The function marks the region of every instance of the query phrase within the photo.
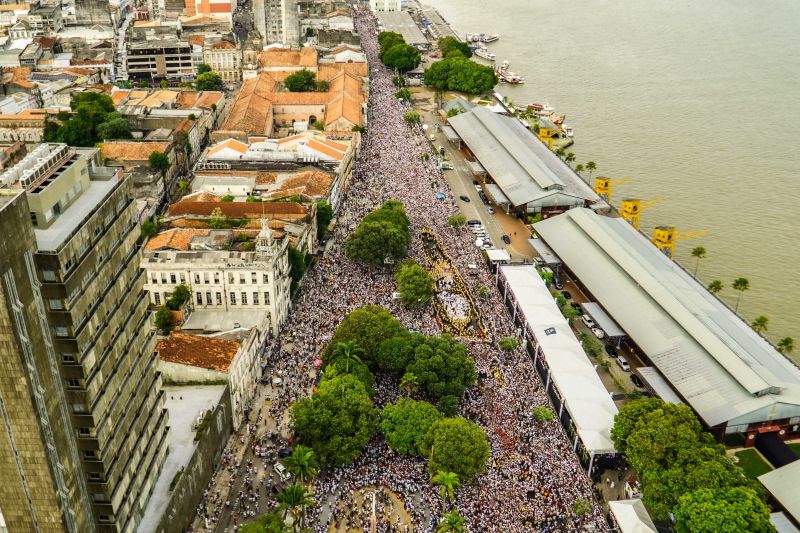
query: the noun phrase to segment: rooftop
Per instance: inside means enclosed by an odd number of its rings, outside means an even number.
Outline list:
[[[694,278],[662,253],[623,219],[600,216],[588,209],[573,209],[535,224],[534,228],[614,320],[641,349],[670,383],[710,427],[725,423],[732,425],[800,416],[800,370]]]
[[[800,460],[796,460],[782,467],[762,475],[758,477],[759,480],[787,512],[793,517],[795,521],[800,521],[800,490],[798,490],[798,480],[800,480]]]
[[[210,332],[221,332],[230,331],[236,329],[248,329],[262,325],[268,322],[269,313],[266,311],[248,310],[234,311],[223,311],[207,310],[195,310],[190,316],[183,326],[184,330],[194,330]]]
[[[180,250],[189,250],[189,246],[193,238],[197,236],[208,236],[210,229],[169,229],[150,238],[145,245],[144,251],[154,251],[163,249]]]
[[[413,46],[418,45],[427,44],[427,39],[411,16],[408,11],[379,11],[377,14],[380,24],[384,31],[390,31],[398,33],[402,35],[406,43]]]
[[[177,332],[173,332],[166,338],[158,341],[156,348],[161,361],[174,363],[197,367],[220,372],[227,372],[239,349],[239,343],[233,341],[216,339],[212,337],[193,335]]]
[[[170,142],[152,141],[106,141],[101,144],[100,150],[103,156],[108,159],[122,161],[140,161],[145,162],[149,160],[149,156],[155,151],[163,152],[167,152],[171,144]]]
[[[233,202],[211,201],[188,201],[182,200],[170,206],[166,217],[185,216],[210,216],[215,209],[219,208],[223,215],[232,218],[260,218],[278,215],[295,215],[306,216],[307,210],[303,205],[292,202]]]
[[[318,55],[316,49],[311,46],[299,48],[282,48],[274,47],[264,51],[259,54],[258,63],[260,67],[297,67],[316,68],[318,63]]]

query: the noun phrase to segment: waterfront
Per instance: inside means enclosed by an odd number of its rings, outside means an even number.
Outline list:
[[[720,295],[734,303],[738,294],[729,287],[734,277],[748,277],[751,289],[743,295],[740,310],[748,319],[764,314],[770,319],[768,334],[774,339],[789,336],[800,339],[800,329],[793,319],[794,303],[800,299],[800,279],[794,274],[800,240],[795,230],[798,195],[794,179],[799,162],[793,142],[800,136],[800,107],[795,94],[800,80],[800,47],[793,25],[800,17],[800,4],[788,1],[757,3],[717,1],[691,4],[588,1],[555,4],[537,0],[507,0],[495,17],[486,17],[486,4],[477,0],[430,0],[459,32],[501,33],[500,41],[489,46],[499,61],[510,60],[512,69],[528,79],[524,86],[499,85],[499,91],[519,104],[546,100],[560,112],[567,112],[567,121],[575,130],[577,162],[597,161],[599,173],[634,180],[616,190],[615,199],[625,195],[665,199],[642,214],[642,228],[649,233],[655,224],[674,224],[684,231],[705,230],[708,235],[678,243],[677,259],[693,271],[695,262],[687,256],[693,246],[705,246],[709,256],[701,261],[698,276],[705,282],[720,278],[727,286]]]

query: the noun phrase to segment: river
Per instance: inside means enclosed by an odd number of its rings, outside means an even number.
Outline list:
[[[800,134],[800,39],[795,26],[800,18],[800,1],[788,0],[757,2],[742,0],[693,2],[624,0],[576,0],[568,3],[539,0],[428,0],[458,32],[500,33],[502,39],[489,45],[499,61],[509,60],[512,70],[526,77],[526,85],[497,87],[500,92],[518,104],[545,100],[567,116],[566,122],[574,128],[576,164],[595,160],[599,174],[632,180],[613,191],[615,200],[630,194],[645,199],[664,198],[642,214],[642,229],[650,234],[654,225],[670,224],[682,231],[707,231],[706,235],[679,242],[675,258],[692,271],[696,265],[689,253],[694,246],[704,246],[708,256],[700,261],[698,276],[704,283],[720,278],[726,286],[719,295],[734,305],[739,294],[730,287],[736,277],[747,277],[751,288],[742,295],[739,310],[748,320],[762,314],[769,318],[768,336],[776,340],[789,335],[800,343],[797,307],[800,303],[798,203],[797,177],[800,167],[797,145]],[[800,347],[792,356],[800,361]]]

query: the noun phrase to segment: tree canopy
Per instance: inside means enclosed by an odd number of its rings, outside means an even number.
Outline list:
[[[94,146],[97,142],[108,139],[128,139],[132,138],[130,127],[128,123],[115,109],[113,102],[109,96],[101,93],[81,92],[73,95],[70,106],[74,114],[65,113],[58,116],[62,123],[49,122],[45,129],[44,142],[62,142],[72,146],[87,147]]]
[[[442,58],[448,56],[451,52],[456,51],[466,58],[470,58],[473,53],[468,44],[452,36],[446,36],[438,39],[438,46],[442,54]]]
[[[459,56],[447,58],[434,62],[424,73],[424,83],[439,90],[453,90],[460,91],[470,94],[479,94],[490,90],[499,82],[492,68]]]
[[[221,90],[223,85],[222,80],[219,74],[215,72],[204,72],[197,75],[195,79],[195,88],[199,91],[217,91]]]
[[[377,366],[380,370],[390,372],[399,376],[405,373],[406,369],[413,360],[416,347],[425,342],[425,336],[418,333],[413,333],[405,335],[389,338],[380,343],[375,357]]]
[[[408,231],[408,219],[401,203],[396,201],[388,201],[380,208],[367,215],[361,222],[355,232],[349,236],[345,244],[345,252],[347,257],[353,260],[378,266],[382,265],[386,260],[395,261],[401,259],[406,255],[408,246],[410,242],[410,235]]]
[[[362,453],[364,448],[376,431],[378,423],[378,414],[363,383],[355,376],[347,374],[320,383],[317,391],[310,398],[302,399],[291,406],[291,424],[301,443],[311,447],[317,455],[321,464],[326,466],[346,464],[351,462]]]
[[[422,441],[421,449],[428,460],[428,470],[431,475],[435,475],[439,471],[452,472],[458,475],[459,479],[467,483],[475,475],[483,471],[490,452],[490,447],[484,430],[475,424],[461,417],[457,418],[443,418],[433,423],[428,432]]]
[[[317,209],[316,213],[317,231],[318,239],[321,241],[325,239],[327,235],[328,226],[333,218],[333,210],[330,204],[324,201],[319,201],[316,205]]]
[[[419,387],[440,402],[439,407],[447,414],[454,414],[464,390],[475,383],[476,377],[474,361],[467,354],[466,346],[448,335],[437,337],[425,337],[424,342],[415,348],[413,361],[407,366],[406,371],[417,375]]]
[[[379,57],[382,61],[385,53],[392,47],[397,44],[406,44],[401,34],[395,32],[385,31],[387,32],[382,32],[378,35],[379,51]]]
[[[401,264],[395,274],[395,278],[400,298],[406,306],[413,307],[421,305],[429,302],[432,298],[434,294],[433,280],[429,273],[414,260],[407,260]]]
[[[198,65],[197,69],[197,73],[198,75],[212,71],[212,69],[210,65],[203,63],[202,63]]]
[[[408,333],[401,323],[384,308],[380,306],[366,306],[354,310],[347,315],[337,328],[323,354],[323,359],[329,361],[337,343],[354,340],[364,350],[363,361],[370,369],[377,368],[376,355],[378,348],[384,340],[407,335]]]
[[[170,162],[168,157],[165,153],[158,151],[153,151],[149,156],[148,161],[150,167],[162,173],[162,175],[166,173],[170,166]]]
[[[396,69],[400,72],[406,72],[412,70],[417,67],[421,60],[421,56],[418,50],[414,47],[403,42],[395,44],[388,49],[383,55],[382,59],[386,67],[390,69]]]
[[[286,525],[279,511],[275,510],[260,516],[253,521],[242,524],[238,533],[286,533],[290,530]]]
[[[740,487],[721,489],[701,489],[681,496],[674,510],[676,532],[681,533],[735,533],[745,531],[755,533],[765,533],[774,531],[769,520],[771,512],[753,489]]]
[[[408,455],[421,455],[423,440],[434,423],[442,418],[441,413],[430,403],[423,401],[417,401],[405,398],[399,398],[396,403],[386,405],[381,414],[380,428],[385,437],[387,442],[392,449],[400,453]]]
[[[315,73],[304,68],[286,77],[283,84],[290,92],[312,92],[316,90],[317,86]]]

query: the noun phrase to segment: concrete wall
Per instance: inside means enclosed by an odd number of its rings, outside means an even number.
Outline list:
[[[187,526],[192,522],[196,514],[197,507],[203,494],[219,461],[223,449],[232,431],[232,411],[230,401],[230,390],[227,386],[214,412],[212,420],[205,434],[198,443],[195,451],[171,493],[169,502],[156,530],[159,533],[181,533],[187,530]]]
[[[193,366],[159,360],[158,365],[158,369],[162,374],[164,380],[169,383],[177,384],[193,382],[198,383],[228,381],[228,373],[201,368]]]

